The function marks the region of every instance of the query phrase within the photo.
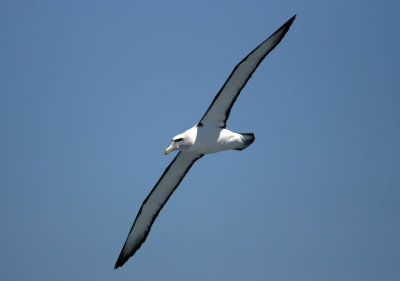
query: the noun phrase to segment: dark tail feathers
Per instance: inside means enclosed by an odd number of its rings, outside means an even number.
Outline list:
[[[246,148],[252,144],[254,142],[255,138],[254,134],[252,133],[238,133],[244,137],[244,139],[243,144],[239,147],[234,149],[240,151]]]

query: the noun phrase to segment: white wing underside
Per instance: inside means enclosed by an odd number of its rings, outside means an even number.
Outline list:
[[[248,55],[236,66],[223,86],[200,121],[204,125],[217,126],[215,127],[226,128],[226,123],[233,105],[241,91],[253,74],[258,66],[266,56],[271,51],[278,45],[288,30],[295,18],[294,16],[278,29],[278,30],[262,43]]]
[[[193,164],[198,159],[203,156],[201,154],[197,154],[186,152],[179,152],[175,158],[167,168],[151,192],[145,200],[142,205],[132,227],[122,250],[115,266],[116,269],[120,266],[133,255],[145,240],[149,232],[154,221],[162,208]]]

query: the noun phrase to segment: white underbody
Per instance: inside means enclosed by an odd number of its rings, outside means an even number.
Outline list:
[[[244,136],[226,129],[222,129],[217,127],[211,126],[194,126],[194,127],[173,138],[176,139],[184,137],[185,140],[184,143],[178,144],[176,148],[178,150],[196,153],[201,154],[207,154],[214,153],[225,150],[237,149],[243,146]]]

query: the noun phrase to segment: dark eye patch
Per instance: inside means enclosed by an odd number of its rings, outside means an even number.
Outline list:
[[[174,139],[173,142],[178,142],[183,140],[183,138],[177,138],[179,139]]]

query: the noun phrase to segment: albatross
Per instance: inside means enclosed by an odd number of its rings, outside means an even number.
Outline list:
[[[226,123],[232,107],[240,93],[259,65],[268,54],[278,45],[289,29],[296,16],[295,14],[274,33],[251,52],[235,67],[227,80],[224,84],[199,122],[193,127],[182,133],[177,135],[172,139],[172,143],[164,150],[165,156],[175,150],[179,151],[174,159],[166,169],[156,184],[142,204],[129,233],[115,265],[115,269],[123,265],[139,249],[146,239],[155,220],[161,210],[180,183],[186,174],[195,162],[206,154],[214,153],[225,150],[236,150],[240,151],[246,148],[252,144],[255,138],[253,133],[236,133],[226,129]]]

